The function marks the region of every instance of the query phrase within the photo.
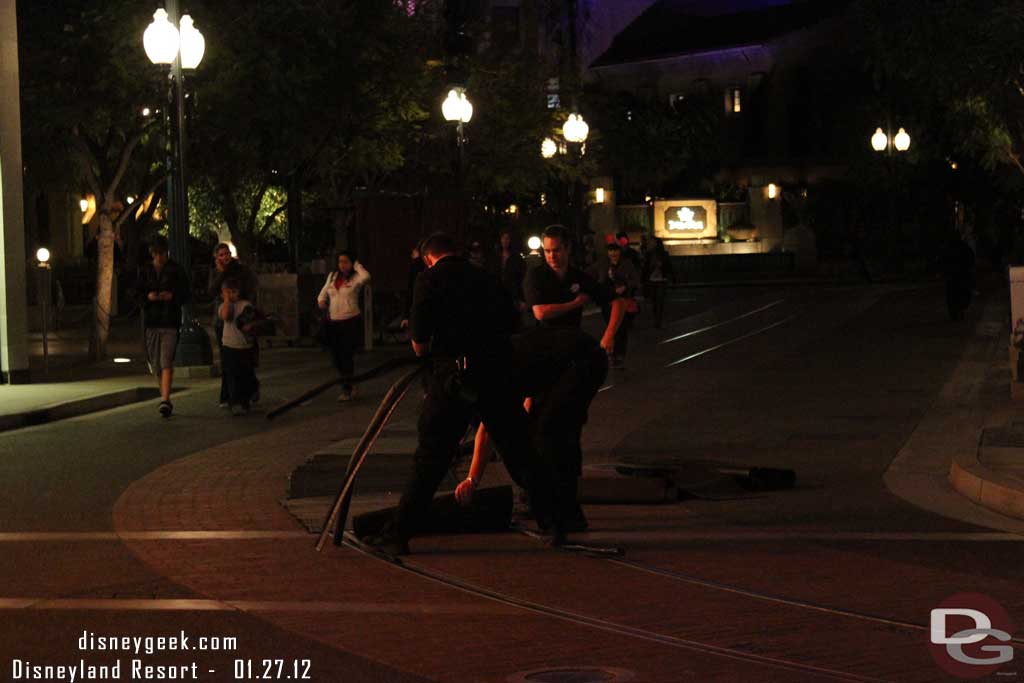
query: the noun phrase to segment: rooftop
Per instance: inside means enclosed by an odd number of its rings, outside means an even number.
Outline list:
[[[704,2],[692,0],[662,0],[653,5],[617,36],[609,49],[590,66],[595,68],[761,44],[821,22],[840,13],[848,3],[842,0],[799,0],[791,2],[784,0],[727,0],[720,2]]]

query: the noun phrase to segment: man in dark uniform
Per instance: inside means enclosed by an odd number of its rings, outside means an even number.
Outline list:
[[[531,431],[541,458],[554,473],[555,503],[566,531],[581,531],[587,528],[587,521],[577,501],[578,479],[582,472],[582,454],[580,442],[590,403],[607,375],[608,365],[607,354],[613,353],[615,335],[626,311],[627,300],[613,297],[613,292],[582,271],[569,265],[569,239],[563,226],[550,226],[543,234],[544,264],[529,271],[524,282],[525,298],[539,324],[536,329],[518,337],[515,345],[520,381],[526,394],[533,397],[531,409]],[[610,308],[611,314],[600,345],[580,329],[584,307],[591,301]]]
[[[510,336],[517,323],[517,314],[510,298],[494,276],[455,255],[455,245],[450,236],[440,233],[427,237],[422,246],[422,256],[427,268],[416,281],[410,324],[412,344],[417,356],[432,355],[431,365],[425,378],[426,392],[418,423],[418,441],[412,472],[400,500],[393,524],[383,535],[366,541],[392,554],[408,554],[408,541],[418,530],[472,417],[477,414],[484,421],[513,479],[530,492],[535,514],[549,520],[551,512],[550,477],[538,476],[538,460],[528,438],[526,413],[512,388]],[[561,525],[554,521],[552,530],[554,543],[562,540]]]

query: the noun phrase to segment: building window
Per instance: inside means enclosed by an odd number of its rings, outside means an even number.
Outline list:
[[[548,109],[560,109],[560,93],[559,95],[560,83],[559,78],[549,78],[547,81],[547,91],[546,100]]]

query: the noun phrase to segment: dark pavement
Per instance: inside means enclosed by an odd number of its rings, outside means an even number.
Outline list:
[[[0,479],[8,485],[0,504],[0,575],[3,579],[0,670],[9,675],[11,657],[43,664],[102,663],[109,653],[79,652],[74,644],[84,629],[111,635],[157,635],[185,629],[196,636],[237,636],[236,651],[142,655],[147,664],[197,662],[201,680],[234,680],[234,660],[311,659],[312,681],[428,680],[461,681],[562,680],[942,680],[945,674],[928,653],[928,612],[955,592],[988,594],[1019,619],[1023,609],[1019,523],[983,510],[956,495],[942,476],[907,478],[899,467],[935,415],[971,406],[994,410],[1006,393],[1003,302],[998,291],[979,303],[965,324],[947,321],[940,287],[891,284],[869,287],[792,287],[674,290],[666,329],[654,330],[642,313],[624,371],[614,371],[593,407],[585,438],[586,463],[592,474],[612,462],[790,467],[799,473],[795,490],[757,493],[714,487],[674,504],[587,506],[591,541],[623,545],[622,561],[558,553],[516,534],[433,536],[416,540],[404,569],[343,547],[315,553],[311,537],[281,504],[289,475],[313,453],[360,434],[386,386],[385,379],[365,387],[360,401],[339,406],[329,394],[271,424],[257,416],[231,419],[216,407],[212,381],[181,394],[171,421],[161,421],[148,403],[0,435]],[[313,350],[281,349],[264,362],[264,408],[322,380],[328,360]],[[388,471],[401,483],[408,454],[379,455],[380,481],[362,500],[388,500]],[[414,424],[416,405],[412,400],[398,411],[396,434]],[[946,441],[964,439],[960,421],[950,419]],[[484,481],[501,482],[501,467],[494,465]],[[930,500],[931,511],[906,499],[918,495]],[[1017,657],[1001,673],[1020,671],[1020,644]]]

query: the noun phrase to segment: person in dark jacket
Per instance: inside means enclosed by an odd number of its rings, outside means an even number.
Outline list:
[[[143,268],[136,290],[136,297],[143,313],[147,359],[151,371],[159,380],[161,399],[159,410],[161,416],[169,418],[174,410],[170,398],[174,361],[182,315],[182,306],[190,300],[190,288],[187,276],[177,263],[169,258],[167,240],[159,236],[153,240],[149,250],[153,261]]]
[[[958,231],[948,243],[944,256],[944,266],[946,297],[948,312],[951,320],[963,320],[970,305],[975,287],[975,252]]]
[[[643,280],[646,297],[651,303],[655,329],[660,328],[663,321],[668,285],[675,282],[675,274],[671,259],[661,239],[655,238],[650,249],[645,254],[643,272]]]
[[[522,288],[524,278],[526,270],[524,258],[521,253],[512,247],[512,236],[508,230],[503,230],[500,235],[493,264],[493,270],[500,279],[503,286],[513,299],[518,311],[523,312],[527,310]]]

